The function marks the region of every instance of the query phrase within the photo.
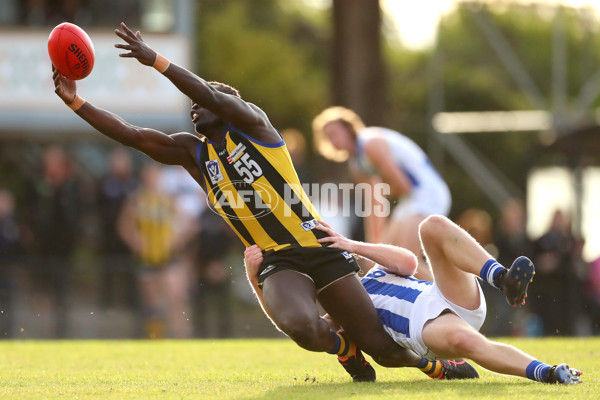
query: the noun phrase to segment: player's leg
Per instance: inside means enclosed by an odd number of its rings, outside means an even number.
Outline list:
[[[262,293],[265,305],[270,317],[276,325],[280,329],[301,347],[309,351],[324,352],[332,352],[339,344],[335,334],[331,331],[327,322],[319,316],[319,311],[316,305],[316,291],[314,283],[310,278],[298,272],[291,270],[282,270],[267,277],[264,281],[262,287]]]
[[[469,309],[475,309],[479,303],[479,292],[472,275],[480,276],[489,283],[503,291],[510,305],[524,304],[527,288],[535,273],[533,265],[530,260],[525,257],[518,257],[509,270],[494,260],[489,253],[463,229],[445,217],[441,216],[429,216],[421,225],[419,231],[423,247],[432,267],[436,282],[442,293],[446,298],[456,304]]]
[[[474,278],[474,274],[478,274],[482,267],[491,257],[468,233],[445,217],[441,216],[430,216],[421,223],[419,233],[423,248],[431,266],[436,284],[445,298],[457,305],[472,310],[477,309],[480,304],[478,285]]]
[[[144,271],[140,274],[139,283],[139,287],[144,318],[144,329],[147,338],[163,338],[165,331],[163,311],[161,305],[161,289],[162,283],[161,278],[161,274],[156,271]]]
[[[171,336],[177,338],[186,338],[191,336],[191,325],[188,318],[190,313],[189,300],[189,296],[190,290],[189,285],[192,266],[192,261],[189,254],[184,254],[164,271],[165,300],[167,300],[167,314],[168,324]]]
[[[425,344],[430,350],[442,357],[455,358],[469,358],[488,370],[499,373],[523,377],[544,382],[575,383],[579,381],[580,372],[561,364],[558,368],[539,362],[531,356],[512,346],[496,342],[490,341],[453,313],[446,313],[433,320],[429,321],[423,328],[422,337]]]
[[[401,217],[394,214],[389,221],[384,238],[384,242],[408,249],[414,253],[417,257],[419,262],[417,271],[415,274],[416,279],[432,281],[433,277],[430,269],[425,260],[419,237],[419,224],[427,217],[422,214],[415,214],[405,215]]]
[[[349,275],[334,282],[323,289],[318,296],[319,301],[323,307],[336,322],[343,327],[346,334],[355,342],[357,346],[371,356],[378,363],[387,367],[402,367],[418,365],[423,360],[414,353],[399,346],[383,328],[378,315],[369,297],[364,288],[354,275]]]

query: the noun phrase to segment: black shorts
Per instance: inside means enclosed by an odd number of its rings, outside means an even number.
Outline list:
[[[258,286],[262,288],[262,284],[267,277],[281,270],[293,270],[307,276],[312,279],[315,284],[317,290],[321,290],[333,282],[345,276],[358,272],[360,268],[355,258],[346,251],[340,249],[328,247],[291,247],[276,251],[268,251],[264,253],[264,259],[258,271]]]

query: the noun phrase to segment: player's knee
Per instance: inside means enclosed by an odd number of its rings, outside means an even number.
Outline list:
[[[453,354],[457,354],[463,357],[468,357],[476,352],[484,344],[485,338],[477,332],[473,330],[465,328],[458,328],[447,336],[448,345]]]
[[[278,325],[280,329],[302,348],[312,351],[318,351],[329,350],[323,348],[323,334],[329,332],[329,329],[323,330],[319,323],[318,319],[307,316],[295,315],[284,319],[283,321],[279,321]]]
[[[419,226],[419,234],[422,241],[436,241],[439,235],[442,235],[449,221],[446,217],[439,215],[431,215],[421,222]]]

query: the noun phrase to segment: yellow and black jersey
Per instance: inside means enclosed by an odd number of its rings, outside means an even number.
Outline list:
[[[161,267],[172,258],[172,245],[175,215],[174,206],[172,200],[169,196],[159,193],[152,193],[144,191],[140,191],[136,196],[133,204],[135,223],[141,239],[142,247],[139,256],[142,262],[150,266],[157,267]]]
[[[222,143],[216,143],[204,138],[199,144],[197,151],[197,160],[204,176],[203,187],[215,211],[219,213],[247,246],[256,244],[263,250],[279,250],[288,246],[311,247],[318,247],[322,245],[316,240],[326,236],[323,232],[314,229],[320,217],[302,188],[284,141],[273,144],[261,143],[231,126]]]

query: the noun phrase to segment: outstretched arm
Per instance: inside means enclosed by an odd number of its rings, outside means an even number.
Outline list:
[[[413,253],[406,249],[392,245],[382,244],[374,244],[351,240],[334,231],[329,225],[322,221],[319,221],[321,225],[316,227],[330,236],[317,240],[322,243],[329,242],[333,243],[329,247],[339,248],[366,258],[378,264],[383,268],[396,274],[407,276],[413,275],[417,268],[417,258]]]
[[[155,160],[164,164],[181,165],[189,169],[196,166],[188,146],[193,146],[194,150],[199,138],[187,133],[182,133],[171,135],[152,129],[139,127],[128,123],[118,116],[106,110],[97,107],[77,96],[76,82],[63,76],[52,66],[55,93],[70,107],[74,109],[75,113],[104,135],[123,144],[134,148],[146,154]]]
[[[203,79],[184,68],[168,61],[160,56],[144,42],[139,31],[135,33],[128,28],[125,24],[121,23],[122,31],[116,29],[114,33],[128,44],[116,44],[115,47],[130,51],[119,56],[129,58],[135,58],[142,64],[148,66],[155,66],[156,61],[160,60],[156,68],[161,72],[183,93],[200,106],[207,109],[222,119],[243,130],[257,139],[267,142],[275,143],[282,140],[276,131],[271,125],[265,113],[258,107],[236,96],[220,92]]]

